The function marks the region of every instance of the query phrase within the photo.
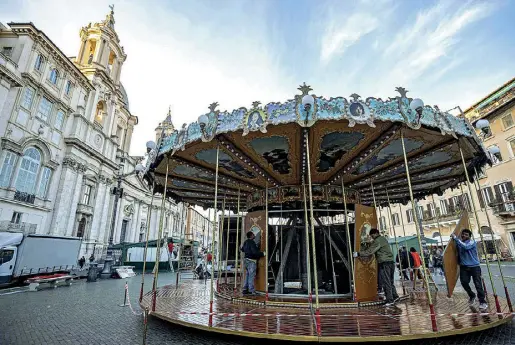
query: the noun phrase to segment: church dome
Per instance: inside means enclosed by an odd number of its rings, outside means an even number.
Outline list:
[[[123,97],[123,101],[125,104],[125,108],[130,111],[129,106],[129,102],[127,94],[125,89],[123,85],[123,84],[120,83],[120,92],[121,92]]]

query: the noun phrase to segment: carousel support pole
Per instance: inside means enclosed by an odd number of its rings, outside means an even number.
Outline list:
[[[390,227],[393,231],[397,252],[396,254],[399,260],[399,266],[401,281],[403,294],[406,295],[404,280],[403,270],[404,268],[402,265],[402,260],[400,256],[399,250],[399,246],[398,242],[395,228],[392,223],[391,203],[390,202],[388,190],[385,186],[385,188],[387,199],[388,206],[387,207],[387,212],[389,220],[389,223]],[[408,260],[409,262],[409,257]]]
[[[160,254],[162,234],[164,226],[164,217],[165,213],[164,210],[166,199],[167,190],[168,184],[169,162],[169,156],[167,156],[166,167],[166,172],[164,188],[161,207],[163,211],[161,213],[159,225],[158,238],[156,244],[157,248],[156,249],[156,261],[154,269],[154,273],[152,293],[152,312],[155,312],[156,304],[157,290],[156,292],[157,286],[157,280],[159,268],[160,258]]]
[[[329,248],[330,252],[330,256],[331,266],[333,278],[334,290],[335,294],[338,294],[337,285],[336,275],[334,265],[333,253],[333,249],[331,244],[330,242]],[[327,218],[331,220],[331,224],[332,222],[332,218],[329,215],[329,211],[327,206],[326,208],[327,212]],[[331,238],[331,227],[329,223],[329,230],[328,228],[329,238]]]
[[[500,261],[500,255],[499,250],[495,241],[494,235],[492,235],[492,240],[494,244],[494,247],[497,259],[497,263],[500,274],[504,289],[506,299],[510,312],[513,312],[513,309],[510,296],[508,290],[506,283],[505,278],[502,267]],[[487,208],[486,203],[484,203],[484,210],[487,220],[488,226],[493,233],[493,230],[489,214]],[[475,178],[474,180],[476,185],[476,189],[479,194],[481,191],[478,178],[478,173],[475,167]],[[472,194],[471,197],[472,200]]]
[[[430,289],[428,279],[426,274],[427,270],[425,263],[425,255],[423,250],[421,250],[422,260],[422,264],[424,275],[423,275],[427,293],[428,302],[430,310],[430,314],[433,332],[437,332],[438,331],[436,319],[436,315],[433,303]],[[413,215],[417,225],[418,223],[418,213],[416,209],[415,200],[411,183],[411,180],[409,172],[408,161],[406,150],[404,142],[404,134],[401,129],[401,141],[404,159],[406,174],[411,202],[413,211]],[[422,249],[422,241],[419,227],[415,226],[419,245]]]
[[[307,207],[307,200],[305,182],[303,176],[303,195],[304,201],[305,235],[306,256],[307,272],[307,276],[308,294],[308,298],[310,305],[312,302],[312,296],[311,277],[310,256],[309,233],[309,227]]]
[[[221,271],[221,258],[223,258],[222,252],[223,248],[223,237],[225,218],[225,217],[226,195],[224,195],[222,206],[221,225],[220,230],[218,236],[218,242],[217,269],[217,278],[216,291],[220,293],[220,288],[219,283],[222,275],[220,271]]]
[[[238,188],[237,209],[236,228],[237,232],[236,230],[235,255],[235,271],[234,292],[234,296],[236,296],[237,290],[238,270],[238,266],[239,246],[239,226],[240,206],[240,185]]]
[[[407,240],[405,226],[403,221],[401,204],[399,204],[399,212],[401,223],[402,228],[403,232],[404,240],[404,246],[406,250],[408,250],[406,244],[407,244]],[[409,252],[407,252],[408,258],[408,267],[411,272],[411,263],[409,259]]]
[[[229,206],[228,215],[227,234],[226,246],[225,265],[225,283],[227,286],[228,282],[227,280],[228,278],[228,258],[229,246],[230,228],[230,208]]]
[[[269,286],[268,262],[269,264],[268,258],[269,254],[268,250],[269,238],[269,228],[268,221],[269,223],[268,212],[268,180],[266,181],[265,192],[265,228],[266,226],[265,233],[265,291],[266,289],[265,297],[265,301],[269,301],[269,289],[268,284]]]
[[[465,175],[466,179],[466,185],[468,189],[474,213],[478,230],[482,244],[483,251],[485,255],[486,264],[492,289],[492,291],[495,301],[497,313],[501,313],[502,311],[499,302],[490,267],[490,263],[488,257],[486,254],[486,246],[484,240],[484,238],[479,219],[476,206],[475,201],[472,197],[472,190],[469,181],[470,181],[466,163],[461,145],[458,140],[459,149]]]
[[[141,303],[143,296],[144,285],[146,266],[146,261],[148,246],[149,238],[150,226],[150,222],[153,204],[154,198],[154,193],[155,181],[152,182],[152,186],[151,193],[152,193],[150,206],[147,215],[146,225],[145,244],[143,256],[142,280],[141,283],[140,294],[139,299],[140,303]]]
[[[353,300],[356,300],[355,281],[355,274],[354,265],[353,250],[351,242],[350,233],[350,228],[348,222],[348,212],[347,207],[345,187],[344,188],[343,176],[341,179],[342,191],[344,206],[345,221],[347,237],[347,243],[349,254],[349,260],[351,268],[351,275],[352,279],[351,284],[351,289],[353,297]]]
[[[216,231],[217,226],[216,219],[218,202],[217,204],[218,192],[218,182],[219,160],[219,153],[220,149],[219,144],[217,144],[216,157],[215,180],[215,185],[214,208],[213,216],[212,233],[212,250],[211,271],[210,294],[210,304],[209,327],[213,326],[212,325],[213,312],[214,278],[214,262],[215,240],[214,242]]]
[[[380,231],[382,231],[381,226],[381,212],[380,208],[377,207],[376,201],[374,188],[372,180],[370,180],[372,193],[373,198],[374,208],[378,211],[376,212],[377,222],[380,229]]]
[[[306,160],[308,176],[308,185],[310,209],[310,228],[311,232],[313,263],[314,273],[315,295],[315,304],[316,308],[315,312],[315,316],[317,328],[317,333],[320,337],[321,333],[321,324],[319,304],[318,281],[318,276],[316,254],[316,243],[315,232],[313,206],[312,186],[311,179],[310,161],[309,142],[308,133],[306,130],[305,134],[306,154]]]

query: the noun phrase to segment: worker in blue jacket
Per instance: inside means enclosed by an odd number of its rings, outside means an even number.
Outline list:
[[[245,253],[244,259],[245,279],[243,290],[243,294],[248,294],[252,295],[255,294],[255,286],[254,282],[256,274],[257,266],[257,262],[260,258],[265,256],[265,252],[261,252],[258,247],[255,241],[255,236],[253,232],[249,231],[246,235],[247,238],[239,250]]]
[[[468,229],[463,229],[459,238],[455,235],[451,233],[451,237],[455,240],[458,252],[458,256],[460,268],[460,282],[469,297],[469,305],[473,305],[476,299],[476,295],[472,290],[469,284],[472,277],[479,301],[479,308],[485,311],[488,307],[486,302],[484,289],[483,289],[480,263],[477,250],[477,243],[472,237],[472,232]]]

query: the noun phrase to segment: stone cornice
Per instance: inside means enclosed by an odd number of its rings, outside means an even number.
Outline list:
[[[85,88],[88,92],[94,89],[92,85],[89,81],[65,54],[48,38],[44,32],[36,28],[33,23],[7,23],[13,32],[19,35],[28,35],[36,42],[40,44],[48,50],[56,61],[60,63],[63,68],[74,77],[81,86]]]
[[[11,84],[15,87],[22,87],[24,84],[21,78],[20,78],[13,73],[4,66],[5,65],[0,64],[0,78],[5,79]]]
[[[99,161],[104,164],[108,166],[113,170],[117,170],[118,168],[115,162],[112,161],[108,159],[104,156],[98,152],[91,148],[82,141],[79,139],[75,138],[65,137],[64,140],[67,145],[71,145],[75,146],[89,154],[91,156]]]

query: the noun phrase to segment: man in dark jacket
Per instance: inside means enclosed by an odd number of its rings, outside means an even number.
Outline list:
[[[253,232],[251,231],[246,233],[247,239],[239,250],[245,253],[244,266],[246,274],[245,277],[245,281],[243,289],[243,294],[254,294],[255,292],[254,282],[256,274],[257,264],[257,260],[262,257],[265,256],[265,252],[261,252],[258,247],[254,240],[255,236]]]
[[[407,273],[408,271],[409,265],[408,258],[408,254],[405,247],[403,246],[404,247],[400,248],[397,256],[396,259],[397,266],[399,270],[401,277],[404,277],[405,280],[410,280]]]

